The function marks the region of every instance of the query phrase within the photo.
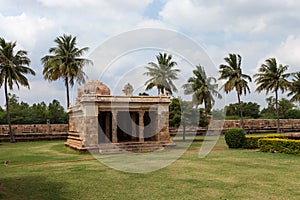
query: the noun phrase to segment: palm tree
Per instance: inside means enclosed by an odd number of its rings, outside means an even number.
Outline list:
[[[299,103],[300,99],[300,72],[298,72],[294,74],[294,77],[291,83],[290,88],[289,87],[290,93],[289,92],[288,96],[292,96],[293,97],[289,100],[292,102],[298,101]]]
[[[27,51],[21,50],[14,52],[14,48],[16,47],[16,42],[6,42],[4,38],[0,38],[0,87],[4,86],[5,99],[6,103],[7,119],[9,131],[10,139],[11,142],[15,142],[15,140],[11,125],[11,119],[9,101],[8,92],[8,88],[12,91],[14,83],[19,90],[20,85],[29,88],[29,84],[28,80],[25,75],[29,74],[34,75],[36,74],[32,69],[28,67],[30,63],[30,59],[27,56]]]
[[[174,92],[172,91],[177,92],[177,88],[172,81],[178,79],[177,74],[180,70],[178,69],[174,69],[174,68],[177,64],[176,62],[172,61],[172,55],[168,55],[167,53],[161,54],[163,53],[159,53],[156,57],[158,64],[151,62],[147,63],[150,65],[145,67],[148,71],[143,74],[151,77],[150,79],[146,81],[145,86],[146,84],[146,90],[149,90],[153,88],[153,87],[157,87],[158,91],[158,96],[161,92],[163,94],[165,90],[171,94]]]
[[[90,49],[86,47],[80,49],[76,46],[77,42],[76,41],[76,37],[69,35],[65,35],[57,37],[54,41],[57,46],[49,49],[49,53],[52,55],[47,55],[42,58],[41,61],[44,67],[43,74],[45,79],[49,81],[54,81],[60,78],[64,79],[65,88],[66,86],[67,100],[67,107],[68,109],[70,104],[69,95],[69,85],[72,87],[75,81],[79,84],[84,83],[86,75],[83,71],[83,66],[85,65],[92,64],[92,61],[85,58],[82,58],[83,54]]]
[[[291,85],[289,81],[287,79],[290,75],[290,73],[285,73],[288,69],[287,65],[284,66],[281,64],[278,65],[275,58],[270,58],[266,60],[264,64],[262,64],[258,71],[260,71],[258,73],[253,76],[257,78],[256,79],[255,81],[258,85],[258,86],[255,91],[261,92],[262,90],[266,90],[266,94],[268,94],[271,90],[271,92],[275,92],[275,105],[277,121],[277,132],[280,132],[280,127],[278,103],[278,91],[279,89],[283,92],[287,90],[290,86]]]
[[[245,96],[248,91],[250,94],[250,89],[247,81],[252,82],[251,77],[247,75],[242,73],[241,62],[241,56],[237,54],[229,54],[229,56],[225,58],[224,59],[227,64],[228,65],[221,64],[219,68],[220,68],[219,72],[221,73],[219,80],[227,80],[223,86],[222,87],[226,93],[228,93],[234,89],[236,90],[237,94],[238,102],[240,110],[240,115],[242,128],[244,129],[243,114],[241,100],[241,95],[244,93]]]
[[[204,103],[205,110],[205,114],[207,118],[207,116],[211,110],[213,105],[214,105],[215,101],[213,97],[215,96],[220,99],[222,98],[221,94],[217,91],[218,87],[218,84],[216,84],[216,79],[213,77],[207,77],[206,73],[204,69],[201,65],[197,66],[196,65],[196,69],[193,72],[194,76],[189,78],[187,82],[187,83],[182,86],[184,88],[184,92],[186,95],[193,94],[192,100],[193,100],[194,105],[199,105]]]

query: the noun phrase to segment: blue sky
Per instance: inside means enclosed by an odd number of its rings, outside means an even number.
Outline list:
[[[276,57],[279,63],[290,66],[290,72],[300,71],[300,13],[300,2],[295,0],[213,0],[209,1],[201,0],[72,0],[65,1],[59,0],[0,0],[0,37],[4,37],[8,41],[17,41],[18,48],[28,50],[31,61],[31,66],[38,74],[34,77],[30,77],[31,91],[23,88],[19,91],[13,91],[23,100],[31,104],[39,101],[51,102],[55,97],[65,106],[65,90],[62,81],[50,82],[43,80],[40,58],[48,53],[48,49],[54,45],[53,39],[65,33],[77,36],[79,47],[91,47],[87,57],[106,41],[126,32],[143,28],[155,28],[171,30],[197,43],[202,50],[209,56],[213,64],[206,62],[201,56],[190,65],[202,64],[209,70],[215,71],[229,53],[237,53],[241,55],[243,72],[252,75],[256,73],[257,69],[267,58]],[[109,66],[101,66],[100,62],[86,68],[90,78],[98,78],[105,82],[118,95],[121,91],[121,86],[116,87],[116,82],[121,83],[128,81],[135,83],[136,94],[144,89],[143,82],[148,78],[142,75],[142,68],[150,61],[155,61],[155,56],[160,50],[156,49],[122,55],[119,60],[114,61],[103,76],[103,71]],[[187,63],[184,57],[178,51],[174,58],[179,64],[182,78],[177,81],[178,87],[185,82],[187,77],[191,75],[192,66],[187,67]],[[245,101],[254,101],[265,106],[265,94],[259,94],[255,92],[255,83],[250,83],[251,94],[241,98]],[[236,94],[233,92],[226,96],[226,103],[236,103]],[[1,87],[0,96],[0,105],[4,105],[4,96]],[[71,95],[75,100],[77,86],[75,86]],[[163,36],[164,40],[155,41],[162,44],[170,41]],[[181,90],[175,96],[184,96]],[[217,77],[218,73],[212,73],[208,75]],[[165,51],[172,52],[167,47]],[[150,92],[155,94],[156,90]],[[149,39],[149,35],[144,37]]]
[[[145,17],[149,17],[149,18],[158,20],[159,18],[159,13],[163,7],[166,2],[166,0],[153,0],[153,1],[149,3],[145,9],[143,14]]]

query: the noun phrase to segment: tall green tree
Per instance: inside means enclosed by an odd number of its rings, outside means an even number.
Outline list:
[[[275,103],[275,98],[272,96],[269,97],[264,100],[267,102],[267,107],[263,108],[260,113],[261,117],[264,119],[276,119],[276,115],[275,112],[276,114]]]
[[[169,110],[170,110],[169,115],[169,125],[172,127],[177,127],[182,126],[183,130],[182,137],[183,135],[183,141],[185,141],[186,131],[186,127],[190,125],[194,126],[198,126],[201,119],[199,117],[199,113],[200,111],[196,108],[194,108],[193,103],[187,101],[183,101],[179,98],[172,98],[172,99]]]
[[[292,96],[290,100],[293,102],[297,101],[300,102],[300,72],[298,72],[293,75],[294,76],[290,86],[289,88],[290,92],[289,91],[288,96]]]
[[[146,90],[149,90],[153,88],[153,87],[157,87],[158,91],[158,96],[161,92],[162,95],[165,91],[168,91],[171,95],[173,92],[177,92],[177,88],[172,81],[178,79],[177,74],[181,70],[173,68],[178,64],[174,61],[172,61],[172,55],[168,55],[167,53],[161,54],[163,53],[159,53],[159,55],[156,55],[157,63],[151,62],[148,63],[148,66],[145,67],[148,71],[143,74],[151,77],[151,78],[145,82],[146,88]]]
[[[64,112],[64,108],[61,106],[59,101],[55,99],[50,103],[49,102],[48,109],[47,118],[49,119],[51,123],[55,124],[60,123],[67,123],[67,117],[68,117],[67,113]]]
[[[264,64],[262,64],[258,71],[259,72],[253,76],[256,78],[255,81],[258,85],[256,89],[259,93],[265,89],[267,96],[269,92],[274,92],[275,94],[275,105],[277,121],[277,132],[280,132],[279,110],[278,97],[278,92],[280,89],[282,93],[287,90],[290,86],[291,85],[289,81],[287,80],[290,75],[290,73],[285,73],[288,69],[287,65],[283,66],[282,64],[277,64],[277,62],[275,58],[270,58],[266,60]]]
[[[244,128],[243,113],[242,109],[241,100],[241,95],[244,93],[245,96],[248,91],[250,94],[250,89],[248,85],[248,81],[251,82],[252,80],[250,76],[242,73],[241,62],[241,56],[237,54],[229,54],[229,56],[224,58],[224,59],[227,64],[221,64],[219,68],[220,68],[219,72],[221,73],[219,80],[226,80],[225,84],[222,87],[226,93],[228,93],[233,90],[235,89],[235,90],[237,94],[238,101],[240,113],[241,123],[243,130]]]
[[[70,105],[69,94],[69,86],[73,87],[75,82],[80,84],[85,82],[85,78],[86,76],[82,68],[86,65],[92,64],[92,61],[88,59],[82,57],[89,49],[88,47],[80,48],[76,47],[77,43],[76,38],[70,35],[65,35],[57,37],[54,41],[56,44],[56,46],[49,49],[50,55],[47,55],[42,58],[41,61],[44,67],[43,74],[45,79],[49,81],[55,81],[62,77],[66,88],[67,100],[67,109]]]
[[[186,128],[188,125],[192,125],[194,126],[199,124],[199,120],[197,120],[199,117],[199,111],[193,107],[193,103],[192,102],[184,101],[183,102],[180,98],[181,114],[181,124],[183,128],[183,141],[185,141],[186,137]]]
[[[42,103],[34,103],[30,108],[31,119],[31,123],[39,124],[46,123],[47,121],[47,106],[45,102],[40,102]]]
[[[6,42],[4,38],[0,38],[0,87],[4,86],[4,90],[6,103],[7,119],[9,129],[10,139],[11,142],[15,142],[14,135],[11,126],[11,119],[9,102],[8,93],[8,89],[12,90],[14,85],[15,84],[19,90],[20,85],[29,88],[29,83],[26,75],[35,75],[35,71],[29,68],[30,60],[27,56],[27,51],[19,50],[15,52],[16,42]]]
[[[243,117],[255,118],[255,119],[259,117],[260,107],[261,106],[254,102],[241,102],[243,113]],[[225,107],[226,112],[226,116],[239,116],[240,113],[239,108],[239,104],[237,103],[233,103],[235,104],[230,104]]]
[[[299,111],[296,107],[290,100],[283,98],[279,100],[278,101],[278,109],[279,117],[280,119],[284,119],[295,118],[296,116],[294,115],[298,115],[298,111]],[[276,114],[275,103],[275,97],[271,96],[265,99],[268,104],[268,106],[261,111],[261,114],[262,118],[271,119],[275,119],[277,118]]]
[[[194,76],[189,78],[187,82],[187,83],[182,86],[184,89],[184,93],[188,95],[193,93],[192,99],[193,103],[198,106],[199,105],[204,103],[206,117],[210,112],[215,102],[214,97],[214,96],[220,99],[222,98],[221,94],[218,91],[218,84],[216,84],[216,79],[213,77],[207,77],[206,73],[204,69],[201,65],[197,65],[195,70],[193,70],[193,72]]]

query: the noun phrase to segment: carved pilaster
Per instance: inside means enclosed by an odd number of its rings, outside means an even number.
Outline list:
[[[139,142],[144,142],[144,115],[145,111],[139,111]]]
[[[112,110],[112,143],[116,143],[118,142],[117,133],[117,112],[116,110]]]

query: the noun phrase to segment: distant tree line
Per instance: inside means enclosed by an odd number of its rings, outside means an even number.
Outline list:
[[[243,116],[247,119],[275,119],[277,118],[276,113],[276,107],[275,102],[276,102],[275,98],[273,96],[266,98],[267,106],[267,107],[260,110],[260,105],[254,102],[241,102]],[[300,117],[300,110],[289,100],[285,98],[283,98],[278,101],[278,110],[279,118],[282,119],[299,119]],[[238,103],[233,103],[235,104],[230,104],[226,106],[225,107],[225,111],[226,115],[225,119],[239,119],[240,112]],[[221,110],[214,110],[212,112],[214,116],[219,112],[224,112]]]
[[[50,103],[48,105],[44,102],[34,104],[30,106],[29,104],[23,101],[19,102],[18,97],[14,94],[9,94],[9,98],[11,118],[11,124],[46,124],[49,119],[51,124],[63,124],[67,123],[68,116],[64,109],[61,105],[59,101],[55,99]],[[0,106],[0,124],[7,124],[6,110]]]

